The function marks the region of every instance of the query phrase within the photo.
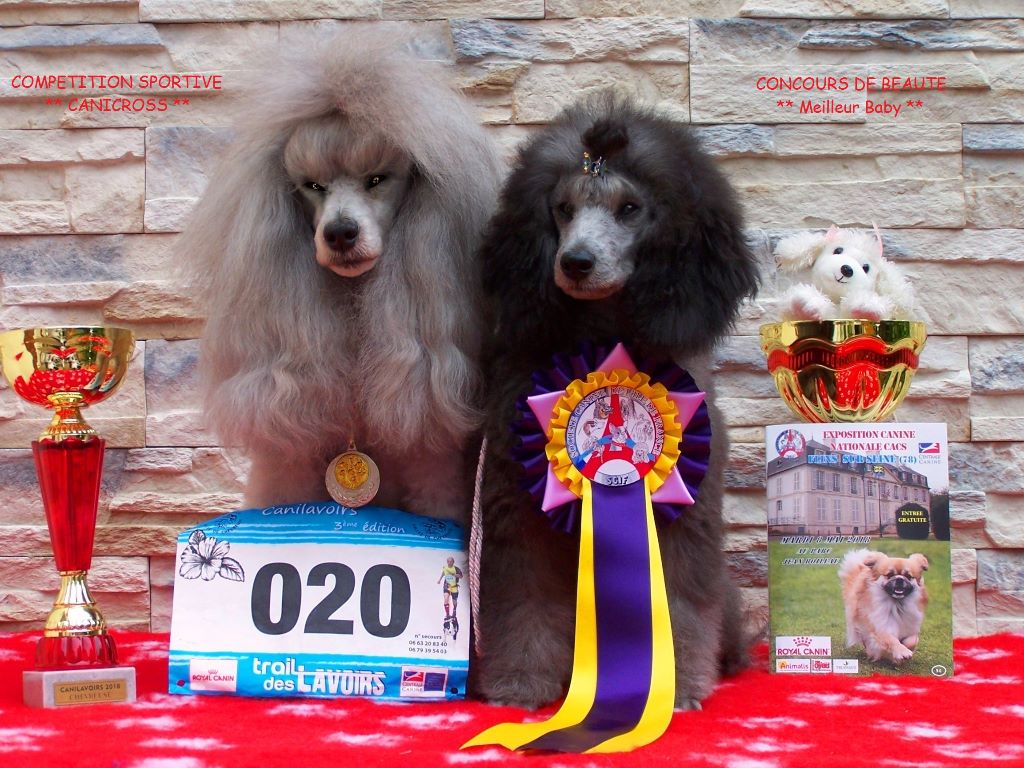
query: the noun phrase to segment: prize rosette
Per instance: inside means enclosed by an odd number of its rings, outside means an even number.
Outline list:
[[[708,463],[711,433],[704,395],[686,372],[671,364],[649,367],[658,378],[639,371],[621,343],[605,356],[587,354],[555,361],[555,367],[534,376],[536,391],[526,399],[527,411],[514,427],[519,437],[516,458],[524,465],[528,486],[556,529],[574,530],[578,522],[580,540],[573,670],[567,695],[560,709],[546,722],[498,724],[463,745],[499,744],[507,748],[589,753],[630,751],[658,739],[671,721],[675,695],[675,661],[665,582],[654,509],[669,522],[694,500]]]

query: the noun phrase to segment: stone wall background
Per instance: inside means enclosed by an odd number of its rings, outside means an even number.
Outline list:
[[[89,415],[109,445],[91,582],[111,623],[124,629],[168,629],[177,531],[238,504],[246,462],[203,429],[195,394],[197,312],[175,277],[169,250],[227,136],[224,126],[236,76],[254,45],[300,45],[312,33],[363,24],[386,24],[413,30],[422,55],[447,61],[487,125],[508,149],[581,92],[613,83],[689,119],[735,184],[746,207],[751,236],[767,268],[774,239],[797,229],[830,225],[882,227],[888,254],[906,267],[933,316],[921,370],[898,419],[947,421],[950,437],[956,628],[959,635],[1024,629],[1024,299],[1024,4],[1016,0],[254,0],[20,0],[0,6],[0,326],[120,323],[133,327],[141,338],[127,383],[118,395]],[[760,298],[748,307],[733,339],[718,355],[720,391],[734,443],[726,511],[730,560],[753,609],[766,611],[762,426],[790,419],[764,368],[756,337],[758,324],[773,318],[775,287],[769,272]],[[28,444],[43,426],[43,416],[0,387],[0,630],[38,629],[52,602],[56,581]],[[29,91],[12,86],[15,74],[223,74],[224,87],[166,94],[189,102],[151,113],[72,110],[69,100],[99,91]],[[923,103],[891,116],[864,113],[864,99],[903,102],[902,93],[817,93],[861,106],[854,116],[800,114],[776,100],[805,96],[756,90],[761,75],[944,76],[946,90],[911,94]]]

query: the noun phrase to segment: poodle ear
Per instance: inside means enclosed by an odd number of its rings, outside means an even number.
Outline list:
[[[638,248],[638,265],[630,282],[629,299],[629,314],[637,336],[648,341],[653,349],[684,350],[689,354],[708,350],[732,327],[742,301],[756,293],[759,277],[754,256],[746,242],[739,215],[730,199],[725,198],[721,204],[702,213],[700,219],[693,223],[688,239],[680,244],[672,234],[664,233],[667,242],[649,241]]]
[[[782,239],[777,243],[774,254],[779,270],[793,272],[810,268],[834,231],[839,232],[834,226],[826,233],[800,232]]]
[[[281,164],[279,152],[272,143],[249,140],[240,141],[225,156],[174,247],[208,315],[201,346],[206,411],[225,443],[280,445],[291,439],[317,440],[316,430],[294,415],[304,410],[303,404],[289,397],[290,389],[272,372],[285,366],[274,351],[291,345],[280,322],[283,295],[301,304],[304,297],[317,295],[324,278],[315,261],[311,229]],[[311,348],[331,340],[306,338]],[[243,328],[245,340],[238,339]]]
[[[512,173],[502,194],[499,210],[491,221],[479,252],[484,291],[498,336],[503,344],[513,348],[521,347],[534,348],[539,342],[538,334],[545,337],[558,330],[559,323],[552,322],[552,317],[565,310],[568,299],[555,287],[553,270],[558,244],[558,233],[549,211],[545,182],[529,176],[530,161],[525,161]],[[547,307],[543,313],[537,313],[537,306]]]

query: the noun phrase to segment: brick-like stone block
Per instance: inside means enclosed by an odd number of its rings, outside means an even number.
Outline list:
[[[65,181],[72,228],[77,233],[87,234],[102,233],[125,233],[142,232],[145,192],[145,164],[141,161],[104,165],[70,165],[65,170]]]
[[[986,520],[986,494],[980,491],[954,489],[950,496],[950,506],[951,526],[955,528],[983,528]],[[952,450],[959,450],[955,446]]]
[[[1016,471],[1006,471],[1007,467],[1024,467],[1024,444],[992,442],[993,443],[974,443],[958,445],[950,451],[950,481],[957,489],[969,489],[1010,494],[1024,493],[1024,474]]]
[[[681,63],[688,61],[689,29],[686,19],[643,17],[639,18],[579,19],[568,21],[521,22],[486,19],[452,19],[451,32],[457,62],[471,62],[492,58],[542,62],[598,61],[610,59],[634,61]]]
[[[544,0],[382,0],[381,14],[384,19],[441,19],[454,18],[539,19],[545,16]]]
[[[104,309],[105,316],[114,323],[137,323],[146,322],[153,323],[190,321],[202,319],[202,315],[193,293],[189,288],[178,281],[166,280],[157,281],[137,281],[119,293]]]
[[[0,130],[0,164],[6,166],[40,163],[91,163],[125,161],[141,159],[145,156],[144,133],[137,129],[98,129],[94,130],[44,130],[40,131]]]
[[[70,214],[67,204],[62,201],[45,201],[27,200],[25,201],[0,201],[0,235],[51,234],[71,231]]]
[[[894,421],[913,422],[944,422],[947,426],[947,434],[950,441],[966,441],[970,439],[969,401],[965,399],[929,397],[917,397],[912,386],[910,394],[896,410],[893,417]]]
[[[380,16],[381,0],[139,0],[139,12],[141,20],[151,22],[193,22],[258,21],[333,18],[369,18]]]
[[[971,417],[972,437],[977,440],[1002,441],[1019,441],[1024,440],[1024,416],[994,418],[986,417]]]
[[[95,2],[83,3],[79,0],[29,0],[0,8],[0,27],[7,27],[37,25],[69,25],[84,24],[133,23],[138,21],[138,0],[99,0]]]
[[[951,568],[951,576],[953,584],[959,584],[974,583],[977,579],[977,554],[976,550],[970,549],[952,549],[951,554],[952,561]]]
[[[517,123],[541,123],[550,121],[565,107],[588,94],[614,87],[649,104],[656,105],[667,113],[682,120],[688,120],[688,80],[686,67],[675,65],[631,65],[616,62],[560,65],[556,64],[538,64],[532,66],[515,82],[513,116]]]
[[[801,38],[799,45],[805,49],[853,50],[857,51],[875,48],[890,50],[923,51],[1020,51],[1024,50],[1024,22],[1013,20],[981,21],[926,21],[914,20],[903,22],[873,22],[854,24],[818,24],[807,30]],[[887,5],[892,5],[886,0],[879,0]]]
[[[1024,7],[1016,0],[948,0],[949,4],[950,17],[955,18],[1024,18]]]
[[[699,126],[694,129],[703,149],[714,156],[722,158],[771,155],[776,153],[775,139],[778,129],[769,126],[749,125],[717,125]]]
[[[946,154],[959,154],[962,147],[960,124],[913,124],[901,123],[892,125],[878,124],[807,125],[780,125],[774,128],[774,155],[783,156],[813,157],[824,155],[847,156],[870,156]]]
[[[738,443],[730,446],[729,459],[725,472],[725,482],[727,487],[731,489],[764,489],[765,461],[764,443]]]
[[[1024,264],[1024,240],[1015,229],[980,230],[930,229],[887,230],[884,234],[886,257],[901,261],[905,260],[930,264],[933,262],[958,263],[967,264],[1004,263],[1014,265]]]
[[[741,587],[768,587],[768,572],[767,553],[763,551],[742,553],[730,553],[726,558],[726,566],[735,584]]]
[[[754,489],[740,490],[731,490],[726,493],[722,512],[725,523],[728,528],[739,528],[756,527],[765,523],[766,515],[766,506],[763,493],[763,487]]]
[[[976,591],[973,583],[969,584],[955,584],[952,589],[953,627],[953,637],[973,637],[978,634],[977,617],[977,600]]]
[[[964,124],[963,129],[963,147],[966,152],[977,153],[1024,153],[1024,125],[982,124]]]
[[[186,448],[165,448],[155,447],[132,450],[128,451],[124,467],[125,472],[145,473],[152,475],[180,475],[193,471],[193,450]]]
[[[970,367],[972,385],[977,392],[996,394],[1024,394],[1024,339],[1016,337],[1010,338],[973,338],[970,343]]]
[[[970,301],[956,304],[950,312],[932,311],[929,333],[959,335],[1008,335],[1024,333],[1024,306],[1018,301],[1019,267],[1015,265],[984,262],[905,264],[905,271],[916,288],[920,300],[925,307],[938,308],[948,305],[948,297],[962,293],[965,285],[971,285]]]
[[[653,16],[688,18],[727,18],[737,15],[744,0],[545,0],[546,18],[579,18]]]
[[[732,553],[744,553],[754,551],[762,551],[767,549],[767,539],[766,526],[762,525],[755,527],[728,529],[723,538],[722,551]]]
[[[178,564],[174,555],[168,556],[153,556],[149,558],[150,566],[151,601],[151,623],[153,632],[169,632],[171,628],[171,621],[174,579]]]
[[[748,221],[752,226],[806,228],[823,228],[835,223],[845,227],[870,227],[873,219],[879,226],[896,227],[963,227],[966,216],[962,182],[957,179],[928,179],[906,178],[849,181],[834,179],[814,181],[793,179],[785,183],[746,181],[739,172],[732,179],[743,201]],[[875,205],[880,200],[886,200],[884,207]]]
[[[0,51],[35,51],[75,49],[80,53],[89,49],[130,49],[134,51],[159,51],[162,47],[159,34],[152,24],[84,24],[76,26],[58,26],[36,25],[0,29]]]
[[[147,442],[151,445],[178,446],[218,446],[217,438],[204,427],[198,373],[198,342],[193,340],[172,341],[150,341],[147,359],[146,382],[149,405],[147,416]]]
[[[192,197],[175,197],[167,198],[147,199],[145,203],[144,222],[144,228],[147,233],[172,233],[184,230],[191,214],[198,202],[198,198]]]
[[[44,305],[83,306],[102,305],[126,287],[127,283],[116,281],[101,281],[95,282],[16,285],[0,290],[0,301],[7,306],[35,306]]]
[[[208,177],[230,143],[231,131],[227,129],[191,126],[157,126],[145,130],[146,172],[146,198],[200,197],[205,189]]]
[[[824,19],[839,18],[878,18],[887,19],[914,18],[945,19],[949,14],[948,0],[853,0],[769,0],[745,0],[739,12],[739,16]]]
[[[0,237],[0,266],[4,287],[30,286],[42,283],[69,284],[83,283],[128,282],[170,275],[174,267],[167,251],[173,239],[166,235],[127,235],[105,236],[79,235],[64,237],[50,236]]]
[[[1021,524],[1021,520],[1024,515],[1024,495],[1009,495],[997,493],[988,493],[986,497],[986,520],[985,531],[997,548],[1018,549],[1024,549],[1024,528]],[[1024,591],[1024,580],[1018,588]],[[1014,440],[1021,441],[1024,437],[1018,436]]]
[[[120,518],[129,515],[180,516],[190,521],[201,519],[239,509],[242,503],[242,493],[201,493],[172,495],[154,492],[119,493],[111,502],[110,513]]]

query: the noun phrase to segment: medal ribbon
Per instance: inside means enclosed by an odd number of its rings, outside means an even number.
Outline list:
[[[651,384],[647,376],[617,369],[608,374],[592,373],[585,381],[573,381],[553,409],[546,452],[555,476],[582,499],[573,670],[567,695],[558,711],[549,720],[538,723],[505,723],[494,726],[468,741],[463,747],[497,744],[513,750],[522,749],[596,753],[630,751],[650,743],[662,735],[672,719],[675,693],[675,660],[666,589],[651,495],[664,482],[677,457],[682,428],[675,419],[676,411],[663,386]],[[645,476],[627,485],[603,485],[584,476],[568,457],[565,446],[566,429],[574,407],[593,390],[627,382],[657,407],[665,426],[665,450]]]

